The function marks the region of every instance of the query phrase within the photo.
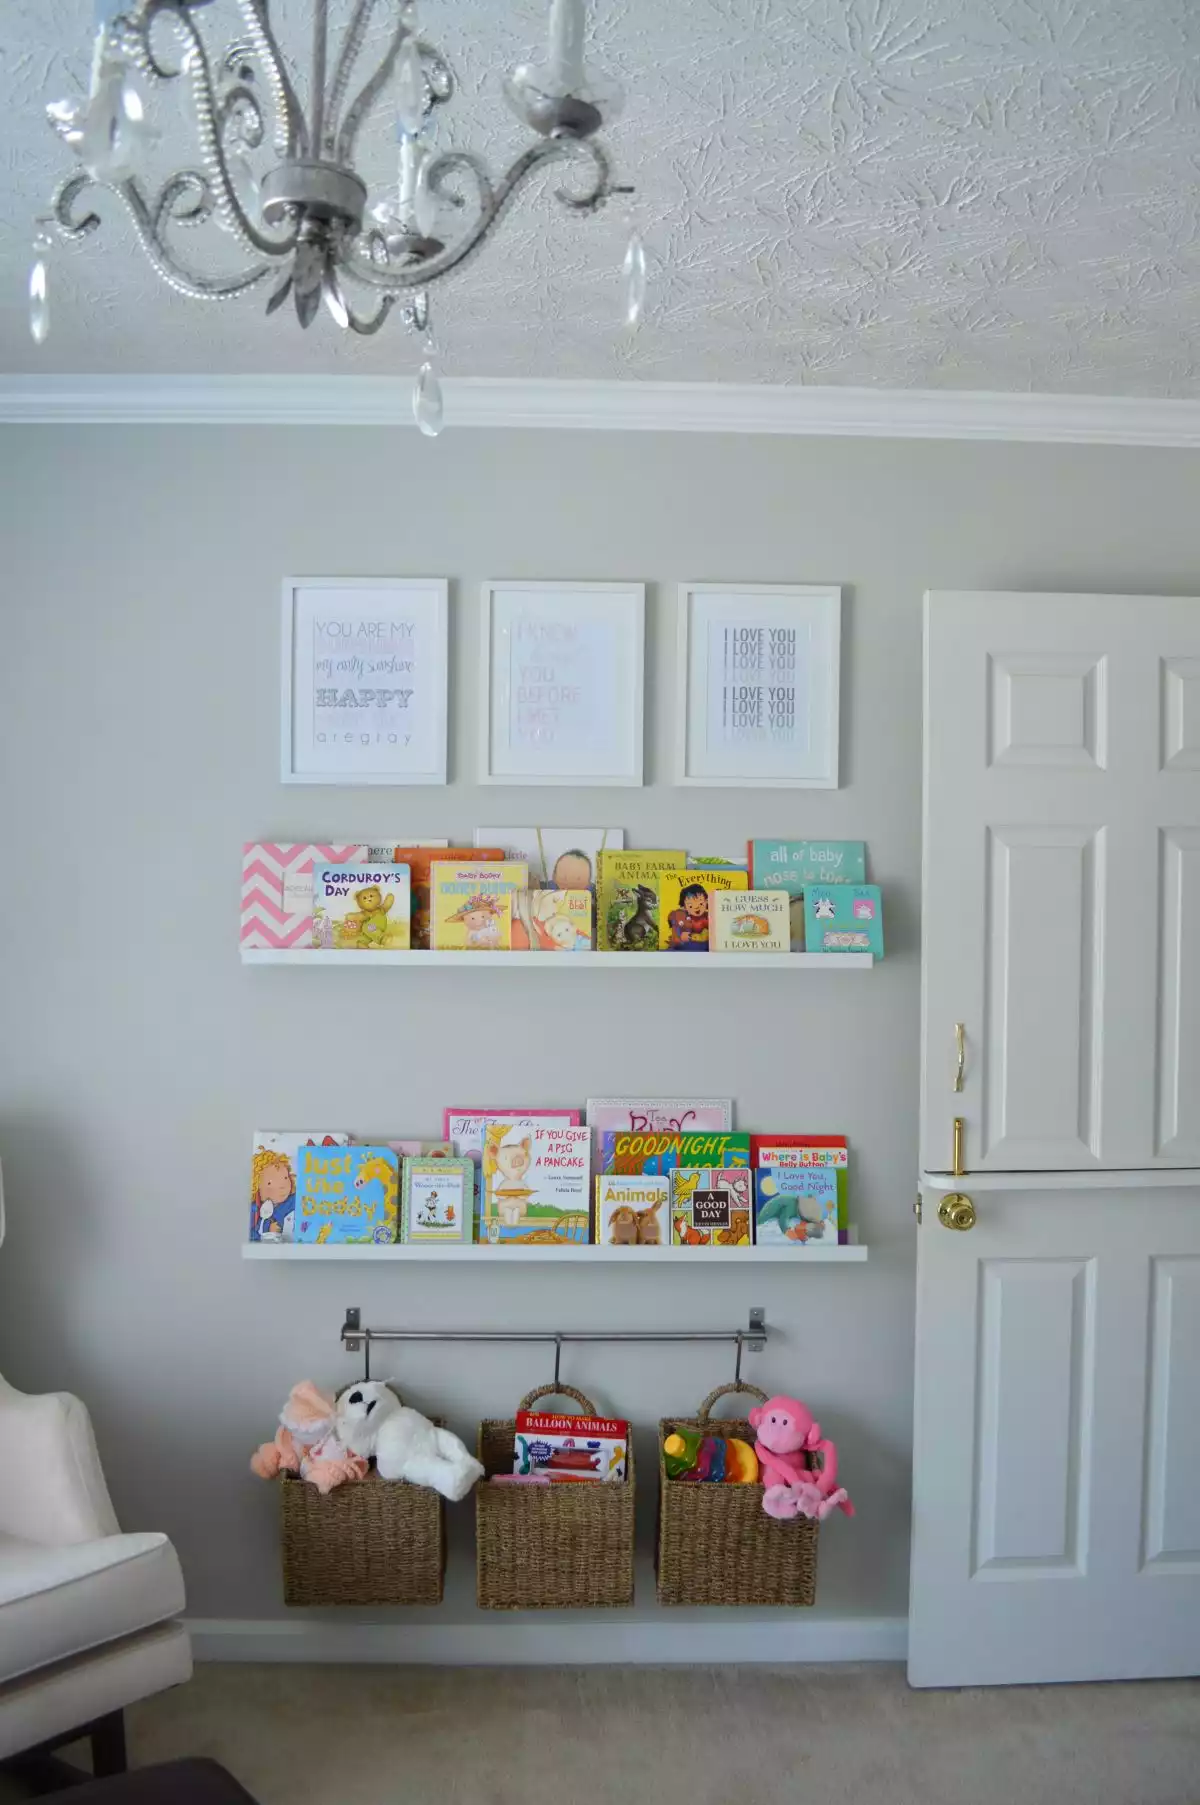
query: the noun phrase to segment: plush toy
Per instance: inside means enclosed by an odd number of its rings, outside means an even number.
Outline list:
[[[251,1459],[251,1470],[259,1477],[270,1479],[282,1472],[297,1473],[325,1495],[340,1484],[366,1478],[370,1463],[345,1446],[337,1433],[335,1401],[307,1379],[294,1386],[280,1414],[280,1427],[273,1442],[262,1444]]]
[[[821,1437],[820,1428],[805,1405],[793,1398],[777,1396],[749,1412],[749,1421],[756,1431],[756,1449],[765,1489],[763,1507],[766,1514],[785,1519],[801,1515],[823,1519],[838,1507],[847,1515],[856,1514],[845,1489],[837,1485],[837,1454],[834,1442]]]
[[[378,1475],[387,1480],[405,1480],[434,1489],[453,1503],[462,1500],[483,1475],[484,1469],[456,1436],[405,1405],[385,1383],[365,1381],[346,1388],[337,1399],[337,1425],[340,1438],[354,1454],[364,1457],[374,1456]]]
[[[704,1435],[699,1430],[677,1427],[664,1440],[664,1466],[669,1479],[693,1482],[732,1483],[755,1483],[759,1476],[759,1465],[754,1450],[745,1441],[732,1437]]]

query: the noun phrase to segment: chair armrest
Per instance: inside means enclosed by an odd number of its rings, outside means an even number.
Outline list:
[[[119,1533],[119,1527],[106,1485],[88,1412],[79,1400],[67,1393],[25,1396],[0,1378],[0,1532],[49,1545],[76,1544]]]

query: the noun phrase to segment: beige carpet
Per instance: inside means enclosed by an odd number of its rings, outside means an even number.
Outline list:
[[[895,1667],[500,1670],[206,1665],[190,1684],[130,1713],[131,1757],[140,1765],[191,1753],[222,1760],[264,1805],[725,1805],[1069,1805],[1194,1805],[1200,1798],[1200,1681],[915,1694]]]

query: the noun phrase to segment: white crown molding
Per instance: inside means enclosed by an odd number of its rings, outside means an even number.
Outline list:
[[[282,1620],[184,1619],[197,1661],[275,1663],[542,1666],[608,1664],[770,1664],[904,1661],[907,1651],[907,1619],[819,1616],[812,1612],[780,1613],[758,1618],[745,1611],[710,1623],[686,1611],[671,1614],[672,1620],[621,1620],[619,1612],[575,1622],[485,1621],[455,1624],[407,1623],[403,1625]]]
[[[447,427],[662,431],[1200,447],[1200,400],[984,392],[614,381],[466,379],[445,382]],[[0,424],[342,425],[412,427],[410,378],[327,375],[132,377],[0,375]]]

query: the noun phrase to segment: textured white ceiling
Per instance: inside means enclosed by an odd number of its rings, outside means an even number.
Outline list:
[[[649,319],[632,341],[618,328],[623,225],[617,209],[581,222],[529,191],[461,281],[435,298],[449,374],[795,382],[1187,396],[1200,395],[1200,0],[595,0],[598,57],[628,81],[630,104],[610,138],[621,176],[637,183],[653,273]],[[212,307],[177,299],[152,276],[112,200],[105,231],[55,261],[52,337],[39,353],[23,317],[30,223],[71,160],[44,123],[44,102],[78,90],[86,74],[92,0],[0,0],[0,367],[9,370],[188,372],[401,371],[414,363],[414,340],[396,323],[370,341],[349,341],[323,313],[305,335],[289,309],[268,321],[260,296]],[[541,0],[424,0],[424,30],[448,52],[461,92],[439,118],[439,137],[506,162],[525,140],[500,98],[497,75],[542,36]],[[305,0],[276,1],[284,39],[307,61]],[[364,173],[387,180],[393,155],[384,119],[364,143]],[[181,164],[195,159],[174,89],[160,113]],[[230,242],[213,229],[213,257],[230,267]]]

